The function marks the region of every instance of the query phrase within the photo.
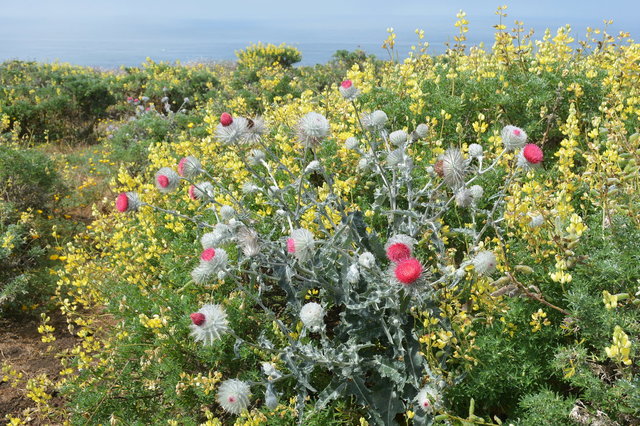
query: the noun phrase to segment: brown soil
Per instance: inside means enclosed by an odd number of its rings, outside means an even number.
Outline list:
[[[22,385],[14,388],[7,382],[2,381],[2,377],[0,373],[0,424],[4,423],[6,414],[20,415],[23,410],[36,405],[26,395],[24,384],[28,379],[45,373],[48,378],[54,382],[58,380],[61,367],[59,360],[54,357],[56,353],[74,346],[76,339],[68,332],[66,323],[59,312],[55,311],[48,315],[52,318],[50,323],[55,329],[54,335],[57,341],[50,343],[43,343],[37,329],[40,324],[39,319],[0,319],[0,364],[7,363],[14,369],[23,374]],[[55,391],[49,405],[59,407],[65,402]],[[52,350],[47,351],[48,346],[53,346]]]

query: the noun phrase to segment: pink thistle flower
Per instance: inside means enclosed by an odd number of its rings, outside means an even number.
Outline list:
[[[116,199],[116,209],[121,212],[136,211],[142,204],[136,192],[123,192],[118,195]]]
[[[403,243],[399,242],[391,245],[387,248],[386,252],[387,258],[391,261],[396,263],[411,258],[411,248]]]
[[[159,186],[160,186],[163,188],[167,188],[169,185],[169,178],[165,175],[158,175],[156,179]]]
[[[191,318],[193,324],[197,326],[201,326],[205,321],[205,319],[206,319],[204,314],[199,312],[194,313],[190,314],[190,318]]]
[[[341,82],[341,87],[345,89],[349,89],[353,84],[351,80],[345,80]]]
[[[413,258],[408,258],[397,263],[396,268],[395,266],[394,274],[398,281],[405,285],[409,285],[412,284],[419,279],[423,272],[423,268],[421,264],[417,259]]]
[[[216,253],[214,248],[206,248],[201,254],[201,259],[204,261],[210,261],[215,257]]]
[[[222,126],[226,127],[232,124],[233,122],[233,118],[230,113],[225,112],[221,114],[220,118],[220,122],[222,125]]]
[[[295,242],[293,238],[288,238],[287,241],[287,252],[292,254],[296,252],[295,246]]]
[[[127,194],[125,193],[120,193],[117,198],[116,201],[116,207],[118,211],[122,212],[126,212],[128,209],[129,204]]]
[[[352,80],[345,80],[339,85],[339,90],[344,99],[351,101],[356,99],[360,92],[353,84]]]
[[[180,180],[180,176],[173,170],[167,167],[162,167],[155,175],[155,181],[157,189],[164,193],[172,191],[176,189],[178,185]]]
[[[189,189],[188,190],[189,197],[193,200],[197,200],[198,197],[197,196],[195,193],[195,185],[190,185]]]
[[[533,144],[527,144],[523,150],[523,155],[525,159],[529,162],[533,164],[537,164],[543,161],[544,155],[542,150],[537,145]]]

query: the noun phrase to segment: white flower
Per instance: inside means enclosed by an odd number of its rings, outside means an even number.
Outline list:
[[[415,130],[415,134],[420,138],[424,138],[427,136],[429,128],[427,124],[423,123],[422,123],[418,125]]]
[[[526,132],[522,129],[512,125],[508,125],[503,128],[501,132],[501,136],[504,146],[507,151],[513,151],[524,147],[527,140],[527,136]]]
[[[136,192],[124,192],[119,194],[116,200],[116,208],[121,212],[137,211],[142,204],[141,200]]]
[[[349,268],[346,275],[346,281],[351,284],[355,284],[359,281],[360,275],[358,268],[356,264],[352,264]]]
[[[530,219],[529,225],[531,228],[535,228],[539,227],[543,225],[545,220],[543,215],[539,214],[538,214],[531,216],[531,221]]]
[[[250,257],[257,255],[260,251],[260,245],[258,239],[258,235],[256,231],[247,227],[243,227],[238,230],[236,237],[236,240],[241,248],[245,256]]]
[[[373,254],[369,252],[365,252],[360,255],[358,259],[358,263],[365,268],[369,269],[373,267],[375,264],[375,258]]]
[[[383,111],[377,110],[369,114],[365,114],[362,118],[362,123],[365,128],[372,131],[377,130],[381,130],[385,125],[388,120],[387,114]]]
[[[162,167],[155,175],[155,183],[156,187],[160,192],[167,193],[172,191],[176,189],[180,181],[180,177],[173,169],[166,167]]]
[[[369,169],[371,165],[371,161],[369,157],[368,156],[364,156],[359,160],[357,168],[362,171],[365,171]]]
[[[315,147],[319,145],[323,139],[327,137],[330,131],[330,126],[328,120],[321,114],[314,112],[310,112],[301,118],[298,124],[298,138],[304,147]]]
[[[434,409],[434,405],[436,405],[438,400],[438,395],[434,388],[429,387],[425,387],[420,391],[416,397],[416,400],[421,409],[427,413],[432,413]]]
[[[239,415],[249,407],[251,393],[249,384],[240,380],[234,379],[229,379],[221,383],[218,389],[217,400],[218,404],[226,411],[233,414]]]
[[[189,197],[195,200],[210,199],[214,198],[214,189],[213,185],[209,182],[201,182],[194,185],[191,185],[189,189]]]
[[[387,156],[386,161],[388,166],[392,168],[396,168],[397,167],[405,162],[405,155],[404,151],[400,148],[390,152]]]
[[[398,130],[393,132],[389,135],[389,139],[392,144],[396,146],[402,146],[407,140],[408,135],[405,131],[401,130]]]
[[[235,217],[235,211],[232,206],[226,205],[222,205],[220,208],[220,215],[222,219],[222,220],[227,221]]]
[[[305,173],[309,173],[313,172],[318,171],[321,169],[321,165],[319,161],[315,160],[314,160],[310,162],[305,169]]]
[[[353,84],[351,80],[344,80],[339,87],[339,91],[343,98],[350,101],[355,100],[360,93],[360,92]]]
[[[472,157],[478,158],[483,156],[483,147],[477,143],[473,143],[469,145],[468,150],[469,156]]]
[[[227,315],[224,308],[220,305],[214,304],[205,304],[198,312],[191,314],[192,324],[190,325],[191,331],[191,335],[197,341],[203,342],[203,344],[208,345],[219,339],[224,335],[229,332],[229,324],[227,319]]]
[[[248,181],[245,181],[242,186],[242,192],[245,194],[251,194],[258,191],[259,187],[252,182]]]
[[[497,262],[496,257],[494,253],[490,251],[481,251],[473,258],[472,262],[477,273],[483,275],[491,275],[496,269]]]
[[[178,165],[178,173],[185,178],[192,179],[199,175],[202,170],[201,162],[196,158],[192,156],[188,156],[181,159]]]
[[[349,137],[345,142],[345,147],[350,150],[354,150],[358,148],[359,144],[359,142],[357,138],[353,137]]]
[[[228,145],[237,143],[244,142],[248,129],[248,120],[243,117],[234,117],[232,123],[226,126],[222,125],[221,123],[217,125],[215,133],[216,137],[224,144]]]
[[[474,202],[477,201],[483,197],[484,191],[483,187],[479,185],[474,185],[469,188],[470,192]]]
[[[247,129],[243,135],[245,143],[252,144],[259,142],[264,134],[266,133],[267,129],[265,125],[264,120],[260,117],[256,117],[252,119],[247,119]]]
[[[461,188],[456,192],[455,197],[455,201],[457,206],[462,208],[466,208],[472,205],[473,200],[473,196],[470,190],[466,188]]]
[[[195,283],[201,284],[207,281],[213,277],[218,276],[219,272],[224,272],[224,270],[227,265],[228,255],[224,249],[220,248],[215,248],[215,255],[207,260],[201,258],[200,263],[192,272],[191,275]],[[214,249],[212,247],[205,249],[205,251]]]
[[[397,234],[388,239],[388,240],[384,247],[386,252],[392,245],[399,243],[406,245],[411,251],[416,243],[416,240],[408,235],[402,234]]]
[[[444,182],[453,189],[458,188],[464,184],[464,182],[466,171],[466,162],[460,150],[456,148],[448,148],[442,156],[442,169]]]
[[[300,319],[306,327],[313,332],[321,331],[324,327],[324,318],[325,312],[323,307],[319,304],[314,302],[310,302],[303,306],[300,312]]]
[[[202,245],[204,249],[216,247],[230,239],[232,236],[231,228],[227,225],[223,223],[219,223],[215,225],[213,232],[203,234],[200,240]]]
[[[247,158],[248,163],[253,166],[257,166],[261,164],[265,159],[266,157],[265,153],[261,150],[257,149],[252,149],[254,150],[251,150]]]
[[[291,231],[290,237],[287,241],[287,251],[295,256],[301,262],[309,259],[312,255],[315,242],[312,234],[309,230],[302,228]]]

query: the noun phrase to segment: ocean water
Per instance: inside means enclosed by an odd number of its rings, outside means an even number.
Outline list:
[[[261,21],[226,21],[207,19],[184,19],[173,22],[134,22],[124,17],[74,22],[67,20],[44,20],[33,22],[23,19],[10,19],[0,16],[0,62],[13,59],[50,62],[57,61],[104,68],[140,65],[148,57],[156,61],[234,61],[236,51],[258,41],[277,44],[284,42],[298,48],[302,53],[302,65],[312,65],[329,61],[335,51],[341,49],[351,50],[362,49],[381,58],[389,57],[381,46],[387,35],[386,27],[379,23],[338,22],[295,23],[283,24]],[[428,52],[434,54],[444,53],[446,42],[453,43],[455,17],[428,22],[425,40],[431,43]],[[396,49],[401,59],[406,57],[412,45],[419,43],[413,29],[423,27],[419,19],[406,19],[400,23],[390,19],[397,31]],[[494,17],[485,17],[471,22],[467,45],[473,45],[483,42],[489,48],[493,42]],[[567,23],[563,18],[531,18],[526,26],[536,29],[536,38],[541,38],[546,26],[554,29]],[[586,19],[578,20],[573,18],[574,34],[581,38],[587,25],[598,25],[599,20]],[[614,33],[622,29],[636,33],[640,32],[640,20],[611,28]]]

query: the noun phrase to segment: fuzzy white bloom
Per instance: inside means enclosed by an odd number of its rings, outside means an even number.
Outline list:
[[[246,143],[250,144],[254,144],[260,141],[267,130],[264,121],[261,117],[256,117],[252,119],[247,119],[247,129],[243,136]]]
[[[354,150],[358,148],[359,144],[359,140],[355,137],[351,136],[353,137],[346,138],[348,139],[345,142],[345,147],[350,150]]]
[[[381,130],[385,125],[388,120],[387,114],[383,111],[377,110],[371,113],[363,115],[362,119],[362,123],[365,128],[372,131],[377,130]]]
[[[316,147],[321,143],[323,139],[327,137],[330,131],[329,121],[321,114],[314,112],[310,112],[301,118],[298,124],[298,138],[304,147]]]
[[[196,157],[188,156],[183,158],[179,161],[178,168],[178,174],[186,178],[192,179],[198,176],[202,171],[202,167],[200,161]]]
[[[201,182],[194,185],[190,186],[189,191],[189,195],[193,200],[212,199],[214,196],[215,191],[213,185],[209,182]]]
[[[211,259],[207,260],[202,259],[197,267],[191,273],[192,278],[197,284],[201,284],[209,280],[213,277],[218,277],[219,273],[224,271],[227,265],[228,259],[228,255],[224,249],[220,248],[215,248],[215,254]],[[211,250],[214,248],[208,248],[207,250]]]
[[[360,255],[358,259],[358,263],[365,268],[369,269],[373,267],[375,264],[375,258],[373,254],[369,252],[365,252]]]
[[[359,161],[357,166],[358,170],[365,171],[369,169],[371,165],[371,161],[369,157],[367,156],[363,156]]]
[[[232,236],[231,228],[227,225],[223,223],[219,223],[215,225],[213,232],[203,234],[200,240],[202,245],[204,249],[211,248],[218,246],[229,240]]]
[[[432,413],[436,404],[438,400],[438,395],[435,389],[429,387],[425,387],[420,391],[416,397],[416,401],[423,411],[427,413]]]
[[[242,192],[245,194],[251,194],[257,192],[260,188],[252,182],[248,181],[245,181],[242,186]]]
[[[238,244],[241,248],[245,256],[250,257],[257,255],[260,251],[260,245],[258,239],[258,235],[256,231],[252,229],[245,227],[241,227],[238,231],[236,235],[236,240]]]
[[[502,141],[504,146],[507,151],[512,151],[523,148],[527,141],[527,136],[526,132],[522,129],[511,125],[507,125],[502,129],[501,134]]]
[[[428,134],[429,127],[427,124],[423,123],[422,123],[418,125],[415,130],[415,134],[420,138],[425,138]]]
[[[532,215],[530,220],[529,225],[532,228],[537,228],[543,225],[545,220],[543,215],[539,214]]]
[[[180,181],[180,177],[172,168],[164,167],[156,172],[154,181],[157,189],[161,192],[166,193],[170,192],[176,189]]]
[[[137,211],[142,204],[141,200],[136,192],[124,192],[119,194],[116,200],[116,207],[118,211],[123,212]]]
[[[392,168],[396,168],[400,166],[401,164],[405,162],[405,158],[406,156],[402,149],[400,148],[390,152],[387,156],[386,161],[388,166]]]
[[[287,241],[287,251],[295,256],[300,262],[305,261],[312,256],[315,242],[312,234],[308,229],[300,228],[292,231],[290,237]]]
[[[470,192],[474,202],[479,200],[483,197],[484,193],[484,190],[482,186],[478,185],[474,185],[469,188]]]
[[[469,145],[468,149],[468,153],[470,157],[478,158],[483,156],[483,148],[480,144],[474,143],[473,143]]]
[[[248,383],[235,379],[230,379],[220,383],[216,400],[221,407],[226,411],[233,414],[238,415],[247,410],[250,403],[250,387]]]
[[[352,264],[349,268],[346,275],[346,281],[350,284],[354,284],[358,282],[360,277],[360,274],[358,268],[356,264]]]
[[[245,142],[248,129],[248,120],[243,117],[234,117],[232,123],[226,126],[218,124],[216,128],[215,135],[220,142],[227,145]]]
[[[303,306],[300,312],[300,319],[303,323],[310,331],[315,332],[322,330],[324,327],[324,320],[325,312],[323,307],[319,304],[314,302],[310,302]]]
[[[402,234],[397,234],[388,239],[388,240],[384,247],[386,252],[392,245],[399,243],[406,245],[411,251],[416,243],[416,240],[408,235]]]
[[[460,150],[456,148],[448,148],[442,156],[442,169],[444,182],[452,189],[456,189],[463,185],[464,183],[466,172],[466,162]]]
[[[314,160],[310,162],[305,169],[305,173],[309,173],[313,172],[318,171],[321,169],[321,165],[319,161],[315,160]]]
[[[235,217],[235,211],[232,206],[226,205],[222,205],[220,208],[220,215],[223,221],[228,221]]]
[[[201,342],[205,345],[211,345],[214,341],[219,339],[229,332],[229,325],[225,309],[221,305],[213,304],[205,304],[198,312],[191,314],[192,324],[190,324],[191,332],[190,334],[196,341]]]
[[[252,149],[254,150],[251,150],[247,158],[248,163],[253,166],[257,166],[261,164],[265,159],[266,157],[265,153],[261,150],[257,149]]]
[[[359,96],[360,92],[353,84],[350,80],[344,80],[339,87],[339,91],[343,98],[350,101],[354,100]]]
[[[496,257],[494,253],[490,251],[481,251],[473,258],[472,262],[477,273],[483,275],[491,275],[496,269],[497,262]]]
[[[461,188],[456,192],[455,197],[455,201],[457,206],[462,208],[466,208],[471,206],[474,199],[470,189],[465,188]]]
[[[396,146],[402,146],[405,142],[406,144],[407,138],[408,136],[406,132],[402,130],[398,130],[393,132],[389,135],[389,139],[392,144]]]

